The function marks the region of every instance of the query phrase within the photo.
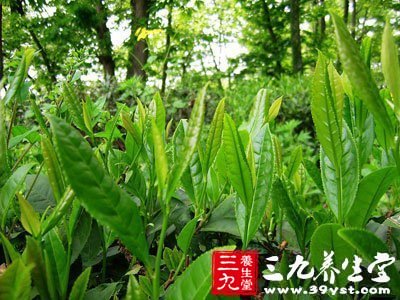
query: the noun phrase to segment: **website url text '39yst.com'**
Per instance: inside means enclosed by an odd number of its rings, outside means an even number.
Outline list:
[[[319,294],[323,295],[327,294],[332,295],[390,295],[390,289],[382,287],[362,287],[356,290],[353,286],[347,287],[329,287],[326,285],[317,286],[313,285],[306,289],[301,287],[293,288],[265,288],[264,290],[267,295],[277,294],[284,295],[289,294],[298,295],[302,294],[315,295]]]

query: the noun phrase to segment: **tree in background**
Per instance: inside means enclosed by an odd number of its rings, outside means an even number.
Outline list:
[[[39,54],[36,59],[35,79],[46,82],[47,87],[57,81],[57,76],[66,76],[64,66],[70,57],[80,57],[76,67],[83,66],[95,77],[113,78],[117,82],[122,82],[126,79],[138,78],[142,83],[158,87],[167,98],[171,96],[192,98],[186,89],[194,89],[210,80],[221,93],[236,80],[270,76],[279,77],[284,74],[291,74],[314,68],[316,48],[334,58],[332,33],[333,27],[327,9],[335,9],[348,22],[357,41],[361,42],[367,35],[379,40],[387,12],[400,13],[400,4],[394,0],[287,0],[159,0],[84,0],[80,1],[42,0],[2,0],[2,38],[0,50],[0,76],[1,72],[1,57],[5,58],[5,69],[10,57],[23,45],[34,45]],[[129,30],[129,36],[121,46],[112,45],[111,35],[120,27]],[[232,55],[232,49],[241,47],[245,50]],[[398,26],[399,18],[392,17],[393,27]],[[373,57],[377,55],[377,43],[373,43]]]
[[[303,68],[303,63],[301,46],[300,25],[300,0],[290,0],[290,20],[291,38],[292,60],[292,69],[294,73],[302,72]]]
[[[127,67],[127,77],[136,76],[141,77],[144,81],[146,78],[146,73],[144,67],[147,61],[149,55],[149,51],[146,39],[137,40],[138,32],[141,28],[147,28],[149,24],[149,20],[150,10],[155,1],[147,0],[130,0],[131,18],[130,25],[131,23],[131,33],[128,45],[129,45]]]

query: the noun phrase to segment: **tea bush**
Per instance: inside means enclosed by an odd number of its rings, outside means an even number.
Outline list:
[[[76,89],[78,82],[72,76],[55,87],[53,98],[45,99],[28,93],[27,72],[35,51],[26,49],[9,83],[9,89],[0,103],[0,236],[2,246],[0,276],[0,299],[106,299],[121,297],[129,299],[211,299],[211,255],[213,249],[257,249],[261,255],[260,265],[265,266],[265,256],[277,255],[276,269],[286,275],[297,253],[309,258],[312,266],[321,266],[328,252],[335,251],[331,267],[342,269],[344,259],[352,261],[355,253],[366,262],[372,262],[378,251],[398,258],[399,248],[400,140],[398,136],[400,125],[400,66],[390,27],[386,26],[382,44],[382,68],[387,88],[378,90],[368,66],[368,48],[360,51],[340,18],[332,14],[343,72],[339,74],[331,62],[320,53],[310,89],[299,95],[295,87],[293,96],[301,103],[311,97],[310,109],[321,150],[314,149],[313,135],[296,130],[300,123],[279,116],[280,108],[295,112],[298,108],[267,89],[259,90],[248,115],[228,97],[219,101],[211,113],[211,122],[205,121],[207,85],[197,94],[188,119],[175,120],[169,116],[160,95],[155,93],[147,104],[138,99],[130,105],[117,101],[114,112],[105,110],[105,97],[94,100]],[[259,287],[311,287],[312,280],[291,277],[278,282],[264,281]],[[392,294],[400,296],[400,274],[392,263],[386,269]],[[336,285],[343,288],[350,285],[347,271],[337,275]],[[127,82],[122,88],[122,97],[132,97],[134,82]],[[276,91],[287,91],[291,81],[283,79]],[[361,265],[359,273],[368,278],[371,272]],[[313,280],[316,285],[327,284],[322,276]]]

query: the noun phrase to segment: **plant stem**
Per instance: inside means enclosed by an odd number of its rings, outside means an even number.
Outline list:
[[[107,255],[107,250],[105,246],[105,241],[103,242],[102,257],[102,282],[104,283],[106,279],[106,271]]]
[[[32,147],[34,144],[35,143],[30,143],[28,147],[26,148],[22,154],[18,159],[12,168],[11,172],[14,172],[15,171],[19,164],[23,159]]]
[[[163,217],[162,226],[159,243],[158,245],[155,266],[155,271],[153,279],[153,293],[152,298],[155,300],[159,300],[160,280],[161,255],[162,256],[164,242],[168,225],[169,207],[168,203],[167,205],[166,203],[166,207],[163,213]]]
[[[28,191],[25,197],[26,197],[27,201],[29,197],[33,189],[33,188],[37,181],[41,171],[44,165],[44,162],[42,162],[40,166],[37,174],[36,174],[32,183],[29,190]]]
[[[16,117],[18,105],[18,102],[16,98],[13,106],[12,117],[11,119],[9,128],[7,138],[7,148],[8,148],[11,136],[12,130]]]
[[[5,258],[6,265],[9,266],[10,262],[10,259],[8,253],[4,244],[2,246]]]
[[[178,266],[171,280],[171,282],[174,282],[175,279],[179,273],[183,265],[186,260],[186,254],[185,252],[181,260],[180,261]]]

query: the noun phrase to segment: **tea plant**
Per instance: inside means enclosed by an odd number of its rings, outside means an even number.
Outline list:
[[[277,269],[286,276],[294,255],[300,253],[318,268],[323,264],[324,253],[335,252],[333,266],[339,269],[345,259],[352,260],[355,253],[369,262],[379,251],[395,255],[399,252],[398,213],[400,159],[399,140],[400,70],[397,53],[390,27],[386,26],[382,44],[382,65],[387,89],[379,90],[371,76],[369,42],[364,42],[360,51],[339,17],[332,13],[343,71],[340,75],[332,63],[320,52],[312,83],[311,111],[320,147],[320,164],[313,155],[315,149],[304,149],[300,146],[282,150],[285,128],[276,120],[283,98],[271,100],[266,89],[258,91],[249,118],[237,124],[226,111],[227,102],[221,100],[215,109],[211,123],[204,125],[207,85],[199,93],[191,111],[189,120],[169,121],[162,98],[156,93],[148,106],[138,100],[131,106],[116,102],[114,114],[104,109],[105,98],[95,101],[76,92],[76,75],[55,86],[53,103],[43,103],[27,92],[27,72],[34,53],[30,48],[26,50],[0,104],[0,238],[2,246],[0,281],[0,299],[86,299],[120,297],[131,299],[211,299],[211,257],[213,249],[256,249],[264,256],[278,255]],[[309,287],[312,281],[290,278],[278,283],[266,282],[260,286]],[[392,264],[386,270],[391,278],[390,285],[393,295],[399,295],[400,274]],[[351,270],[344,270],[335,281],[340,286],[347,286]],[[31,124],[20,118],[21,110],[34,116]],[[383,238],[373,231],[374,226],[385,233]],[[321,277],[315,283],[324,284]]]

